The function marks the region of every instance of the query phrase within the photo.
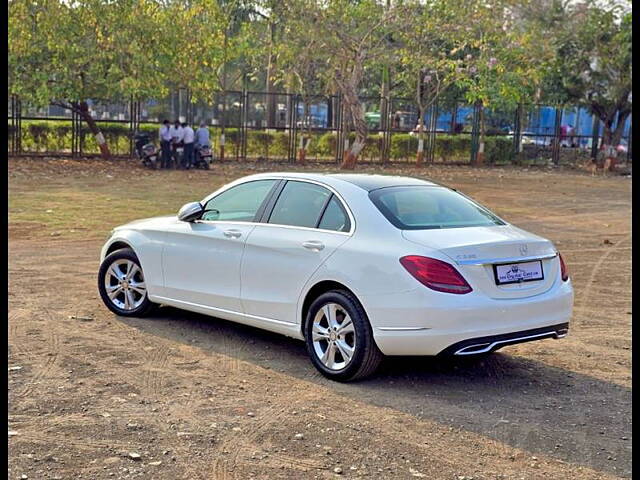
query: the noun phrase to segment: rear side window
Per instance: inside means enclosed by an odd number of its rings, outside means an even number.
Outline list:
[[[261,205],[275,184],[277,180],[258,180],[241,184],[231,188],[218,195],[207,202],[201,219],[211,221],[241,221],[252,222]]]
[[[318,226],[321,229],[348,232],[350,229],[350,221],[345,211],[337,198],[333,195],[322,216],[322,218]]]
[[[271,214],[268,223],[275,224],[315,228],[322,212],[327,202],[332,194],[328,189],[315,184],[305,182],[293,181],[288,181],[280,194]]]
[[[378,189],[370,192],[369,197],[375,205],[388,220],[398,228],[408,230],[453,228],[483,226],[505,225],[502,221],[488,210],[472,201],[463,195],[447,188],[434,186],[413,186],[409,187],[391,187]]]

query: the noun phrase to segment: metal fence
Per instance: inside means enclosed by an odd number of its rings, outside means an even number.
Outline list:
[[[223,144],[225,148],[225,159],[276,160],[294,162],[303,141],[308,148],[307,160],[339,163],[354,136],[346,134],[352,127],[340,96],[255,92],[249,90],[220,92],[208,102],[192,102],[189,90],[179,90],[162,99],[111,103],[89,102],[90,111],[102,131],[113,154],[126,157],[133,155],[133,134],[141,130],[149,131],[156,138],[158,126],[164,119],[185,121],[193,125],[204,124],[210,129],[216,150]],[[602,140],[603,124],[583,108],[571,106],[521,105],[516,109],[505,111],[485,108],[486,160],[491,163],[525,159],[551,161],[556,164],[595,157]],[[13,155],[55,154],[76,157],[100,154],[98,146],[77,114],[56,106],[38,109],[23,105],[19,98],[11,96],[8,103],[8,152]],[[404,98],[362,97],[370,135],[360,160],[374,162],[411,161],[415,159],[418,141],[416,131],[418,112],[414,101]],[[480,107],[460,102],[434,103],[425,113],[424,162],[461,163],[473,162],[479,153],[480,135]],[[620,148],[627,160],[631,160],[631,117],[625,126]]]

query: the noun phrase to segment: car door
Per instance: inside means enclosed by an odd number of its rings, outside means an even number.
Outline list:
[[[297,301],[304,285],[311,276],[336,249],[350,238],[353,222],[340,198],[327,187],[308,181],[290,180],[281,185],[271,201],[272,207],[267,207],[261,222],[250,233],[245,246],[241,269],[241,296],[245,313],[273,320],[296,324]]]
[[[240,264],[245,242],[254,226],[254,220],[262,214],[262,207],[279,180],[270,179],[246,182],[227,189],[206,202],[201,219],[194,222],[184,222],[178,221],[168,229],[164,251],[162,256],[165,294],[170,299],[236,312],[242,312],[240,297]]]

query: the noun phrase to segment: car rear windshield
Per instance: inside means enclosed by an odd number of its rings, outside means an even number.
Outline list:
[[[374,190],[369,193],[369,197],[382,214],[397,228],[405,230],[436,229],[504,225],[503,221],[487,210],[461,194],[445,187],[435,186],[406,186],[402,187],[387,187]]]

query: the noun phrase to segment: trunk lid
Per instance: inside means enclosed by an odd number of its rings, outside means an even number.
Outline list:
[[[554,245],[547,240],[510,225],[499,226],[418,230],[403,230],[402,235],[408,241],[440,251],[450,258],[453,264],[475,290],[481,291],[490,297],[498,299],[521,298],[541,294],[550,289],[558,275],[559,263]],[[519,283],[497,285],[493,265],[538,260],[542,261],[543,279]]]

